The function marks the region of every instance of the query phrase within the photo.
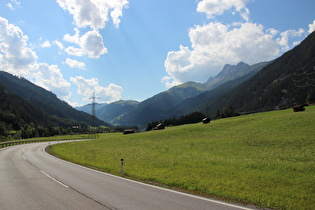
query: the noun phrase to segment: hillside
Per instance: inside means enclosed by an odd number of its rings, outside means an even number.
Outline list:
[[[199,94],[205,91],[205,85],[193,82],[189,82],[182,85],[173,87],[167,91],[165,91],[143,101],[137,105],[133,109],[126,113],[122,115],[116,117],[112,122],[113,124],[126,125],[135,125],[143,127],[145,125],[149,122],[155,119],[160,119],[163,117],[163,113],[169,109],[169,107],[176,106],[184,100]]]
[[[57,96],[51,92],[44,89],[38,86],[23,78],[16,77],[6,72],[0,71],[0,83],[4,86],[6,90],[12,93],[16,94],[49,115],[56,116],[61,118],[73,120],[78,122],[82,122],[90,124],[91,120],[91,116],[84,112],[79,111],[75,109],[65,102],[57,98]],[[104,121],[97,120],[97,125],[106,125]]]
[[[80,111],[87,112],[85,113],[91,114],[92,112],[92,107],[91,105],[93,104],[88,104],[86,105],[77,107],[73,107],[76,109]],[[95,106],[95,110],[97,111],[98,109],[102,109],[106,107],[109,104],[105,103],[96,103]],[[98,115],[97,117],[97,113],[96,114],[97,118],[98,117],[99,117]],[[106,119],[105,121],[107,121]]]
[[[272,62],[263,62],[252,65],[251,66],[243,62],[239,62],[237,65],[233,65],[227,64],[225,65],[220,73],[214,77],[210,77],[206,83],[209,88],[207,89],[210,90],[214,89],[227,82],[235,80],[239,78],[241,78],[247,75],[253,75],[255,74],[265,66],[271,63]]]
[[[182,103],[175,107],[173,107],[168,111],[168,115],[174,114],[172,115],[176,117],[196,111],[200,111],[212,117],[214,115],[207,113],[207,107],[203,110],[204,105],[212,101],[215,101],[223,95],[229,93],[233,89],[245,81],[252,77],[264,67],[272,62],[263,62],[256,64],[250,66],[250,65],[241,62],[236,65],[226,65],[220,73],[216,77],[209,80],[208,83],[212,84],[212,87],[215,87],[196,96],[185,100]]]
[[[253,77],[223,96],[214,101],[210,101],[203,104],[202,111],[213,117],[219,108],[231,106],[238,112],[256,112],[280,109],[291,107],[296,105],[315,102],[315,71],[314,67],[315,63],[315,31],[297,46],[284,54],[265,67]]]
[[[40,109],[21,97],[16,94],[8,92],[0,83],[0,141],[3,141],[13,139],[27,138],[38,137],[46,137],[50,136],[63,134],[67,134],[70,128],[78,122],[68,119],[60,118],[56,116],[52,116],[44,112]],[[84,124],[81,129],[84,130]]]
[[[178,117],[181,115],[188,114],[195,111],[203,102],[208,101],[211,96],[213,100],[241,83],[255,74],[270,62],[262,62],[251,66],[242,62],[238,64],[236,65],[226,65],[216,77],[209,79],[207,83],[200,84],[202,83],[189,82],[173,87],[168,90],[158,94],[140,103],[136,108],[114,120],[115,124],[132,125],[136,125],[142,127],[146,126],[149,122],[161,120],[169,118]],[[213,94],[209,94],[209,90],[213,90]],[[205,97],[208,93],[209,97]]]
[[[96,115],[101,119],[105,121],[109,122],[114,125],[116,125],[116,119],[117,119],[121,116],[133,110],[138,106],[140,102],[139,101],[129,100],[121,100],[108,104],[107,106],[100,108],[99,107],[96,111]]]
[[[25,79],[16,77],[8,73],[0,71],[0,81],[1,93],[0,97],[1,101],[0,112],[0,129],[5,136],[7,136],[9,132],[21,131],[20,136],[16,136],[16,138],[29,138],[29,137],[53,135],[70,132],[73,125],[77,125],[79,124],[86,128],[91,122],[91,115],[84,112],[78,111],[73,108],[65,102],[58,99],[56,95],[38,86],[37,86]],[[97,121],[97,125],[105,125],[109,126],[110,125],[98,119]]]

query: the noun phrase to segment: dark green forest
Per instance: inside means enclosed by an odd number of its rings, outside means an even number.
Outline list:
[[[40,87],[35,85],[26,79],[14,76],[6,72],[0,71],[0,141],[4,141],[14,139],[21,139],[37,137],[45,137],[49,136],[82,133],[89,133],[89,126],[92,120],[92,116],[84,112],[75,109],[65,102],[57,98],[55,94]],[[95,120],[95,124],[100,131],[112,126],[96,118]]]
[[[15,139],[21,139],[37,137],[45,137],[57,135],[62,135],[74,133],[78,133],[78,129],[71,128],[79,123],[76,121],[51,115],[49,115],[26,100],[17,95],[6,90],[3,85],[0,84],[0,141],[3,141]],[[88,132],[88,125],[83,123],[79,126],[81,127],[80,132],[84,133]]]

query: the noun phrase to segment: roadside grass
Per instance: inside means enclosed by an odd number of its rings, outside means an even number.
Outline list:
[[[25,139],[11,140],[0,142],[1,143],[15,142],[24,141],[34,141],[41,140],[46,141],[52,140],[50,141],[67,140],[73,140],[84,139],[88,139],[89,137],[89,135],[87,134],[76,134],[74,135],[60,135],[56,136],[42,137],[38,137]]]
[[[130,178],[188,191],[207,196],[235,202],[252,204],[262,207],[278,209],[315,209],[315,106],[310,106],[303,112],[294,113],[292,109],[254,114],[212,121],[207,126],[200,123],[196,124],[172,127],[162,130],[126,135],[120,134],[101,134],[99,139],[83,142],[77,142],[54,145],[50,149],[52,154],[56,154],[65,159],[111,173],[120,175],[120,158],[125,159],[125,176]]]

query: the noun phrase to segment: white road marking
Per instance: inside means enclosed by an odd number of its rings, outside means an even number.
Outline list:
[[[25,150],[26,149],[23,149],[22,156],[24,160],[27,160],[24,154]]]
[[[39,171],[48,177],[49,178],[61,185],[65,187],[65,188],[69,188],[70,187],[66,185],[52,177],[43,171]]]

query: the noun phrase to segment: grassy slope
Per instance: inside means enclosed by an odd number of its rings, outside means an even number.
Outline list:
[[[305,112],[295,113],[291,110],[269,112],[213,121],[208,125],[198,124],[173,127],[162,130],[129,135],[115,134],[103,134],[97,140],[56,145],[52,147],[53,152],[69,160],[98,168],[119,175],[119,162],[121,158],[125,158],[125,170],[128,177],[162,183],[168,186],[174,187],[228,200],[259,205],[259,206],[283,209],[315,209],[315,203],[315,111],[315,107],[307,107]]]

